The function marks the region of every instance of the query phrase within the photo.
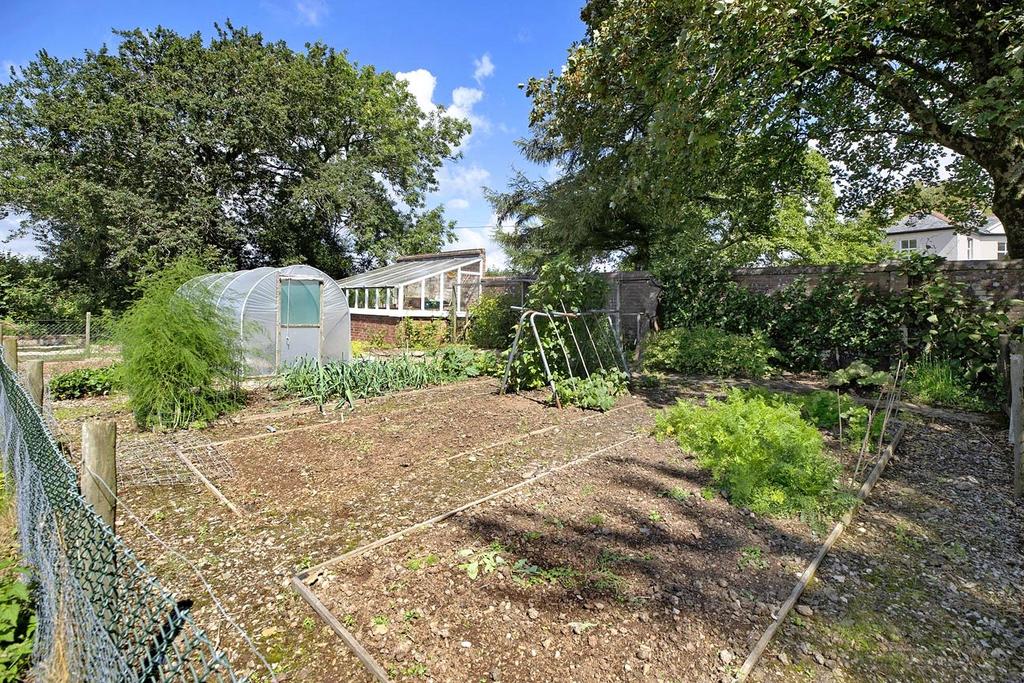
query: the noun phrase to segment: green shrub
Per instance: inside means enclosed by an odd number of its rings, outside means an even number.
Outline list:
[[[912,400],[928,404],[953,407],[977,411],[989,411],[993,407],[981,398],[965,378],[965,373],[960,364],[949,360],[923,359],[911,365],[908,371],[904,390]]]
[[[506,349],[509,345],[520,312],[510,309],[514,299],[508,295],[484,295],[469,308],[469,321],[466,333],[466,341],[479,348],[490,349]]]
[[[123,361],[115,373],[115,380],[129,394],[129,404],[139,425],[144,427],[180,428],[207,422],[240,403],[239,385],[243,371],[241,351],[236,326],[214,304],[209,292],[193,284],[179,294],[181,285],[204,272],[194,261],[184,259],[144,281],[141,288],[141,297],[130,307],[117,326],[116,337],[121,345]]]
[[[555,386],[560,399],[564,405],[572,405],[585,409],[607,411],[613,407],[617,398],[627,393],[625,373],[618,370],[600,371],[593,372],[589,377],[557,378]]]
[[[0,683],[13,683],[32,679],[28,676],[37,624],[32,595],[26,577],[26,569],[20,566],[17,531],[13,526],[15,515],[11,507],[10,490],[0,473]]]
[[[399,346],[419,350],[435,350],[448,341],[449,335],[448,321],[441,319],[425,321],[403,318],[396,329],[396,339]]]
[[[101,396],[110,394],[115,388],[116,365],[99,368],[81,368],[58,374],[51,379],[49,385],[51,397],[56,400],[74,399],[89,396]]]
[[[689,329],[677,328],[654,333],[645,351],[644,364],[647,369],[665,370],[689,374],[697,374],[730,377],[734,376],[758,378],[768,375],[772,371],[771,363],[778,356],[760,333],[749,335],[731,334],[711,327],[699,327]]]
[[[845,501],[835,481],[841,469],[837,461],[823,453],[823,440],[817,429],[802,418],[797,407],[784,402],[771,402],[760,396],[752,396],[733,389],[724,402],[710,399],[704,407],[692,402],[682,401],[658,415],[656,433],[661,437],[673,437],[682,448],[695,454],[699,465],[710,471],[715,485],[725,490],[731,502],[762,514],[780,514],[803,513],[813,518],[834,513]]]
[[[843,443],[859,448],[867,428],[870,412],[868,408],[853,401],[850,396],[827,391],[816,391],[805,394],[774,392],[759,388],[742,390],[747,397],[757,396],[771,403],[785,403],[797,407],[800,411],[801,417],[820,429],[826,429],[838,434],[841,420]],[[881,432],[882,420],[877,417],[872,423],[872,439],[877,440]]]

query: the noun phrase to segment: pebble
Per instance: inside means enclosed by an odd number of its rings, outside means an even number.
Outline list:
[[[722,662],[727,665],[734,660],[734,655],[728,649],[724,649],[719,652],[719,657]]]
[[[641,645],[636,654],[637,658],[644,661],[650,660],[653,654],[651,647]]]
[[[790,660],[788,656],[785,652],[779,652],[778,657],[779,661],[784,665],[788,666],[790,664]]]
[[[811,607],[803,604],[799,604],[795,608],[798,614],[802,616],[809,617],[813,615],[813,611]]]
[[[539,611],[535,608],[530,608],[527,613],[528,617],[533,620],[537,619],[540,615]]]
[[[461,647],[466,648],[470,648],[472,645],[470,641],[461,641]]]

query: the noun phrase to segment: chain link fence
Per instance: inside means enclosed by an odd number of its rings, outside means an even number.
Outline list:
[[[44,320],[25,320],[13,322],[3,322],[2,331],[5,336],[16,336],[19,341],[19,353],[28,357],[50,358],[87,353],[102,353],[110,349],[113,344],[114,318],[107,316],[93,316],[89,314],[80,318]]]
[[[191,601],[175,599],[141,563],[80,495],[76,472],[62,454],[40,413],[6,362],[0,358],[0,443],[6,482],[13,495],[23,559],[31,570],[38,624],[33,653],[34,679],[43,680],[155,683],[159,681],[238,681],[226,657],[190,618]]]

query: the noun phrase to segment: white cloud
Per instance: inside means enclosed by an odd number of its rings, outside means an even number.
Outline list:
[[[470,202],[463,198],[455,198],[445,202],[446,209],[453,210],[463,210],[469,208]]]
[[[444,165],[438,175],[439,188],[438,193],[443,196],[461,197],[463,198],[479,196],[483,187],[490,178],[490,171],[474,164],[466,167]]]
[[[295,0],[294,5],[294,9],[298,16],[301,23],[311,26],[318,26],[321,22],[329,13],[329,7],[326,0]]]
[[[475,69],[473,75],[478,85],[481,84],[482,80],[490,76],[494,73],[495,67],[488,53],[485,53],[480,59],[474,59],[474,65]]]
[[[448,109],[448,115],[464,119],[471,124],[474,132],[486,132],[490,130],[490,121],[473,111],[475,105],[483,99],[484,92],[480,89],[461,86],[454,89],[452,93],[452,103]]]
[[[9,252],[20,255],[29,256],[39,256],[40,252],[33,238],[29,236],[10,239],[13,234],[20,228],[20,222],[27,219],[28,215],[14,214],[0,220],[0,252]]]
[[[413,95],[422,111],[428,114],[435,112],[438,106],[432,102],[437,80],[435,76],[427,69],[420,68],[409,72],[399,72],[395,74],[396,78],[405,81],[409,90]]]

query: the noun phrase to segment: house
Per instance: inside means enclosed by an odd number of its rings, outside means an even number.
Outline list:
[[[914,251],[939,255],[950,261],[983,260],[994,260],[1007,258],[1007,244],[1003,225],[996,216],[989,215],[981,227],[970,232],[957,231],[957,226],[947,217],[936,211],[921,215],[911,215],[887,229],[886,239],[897,251],[904,252]]]

